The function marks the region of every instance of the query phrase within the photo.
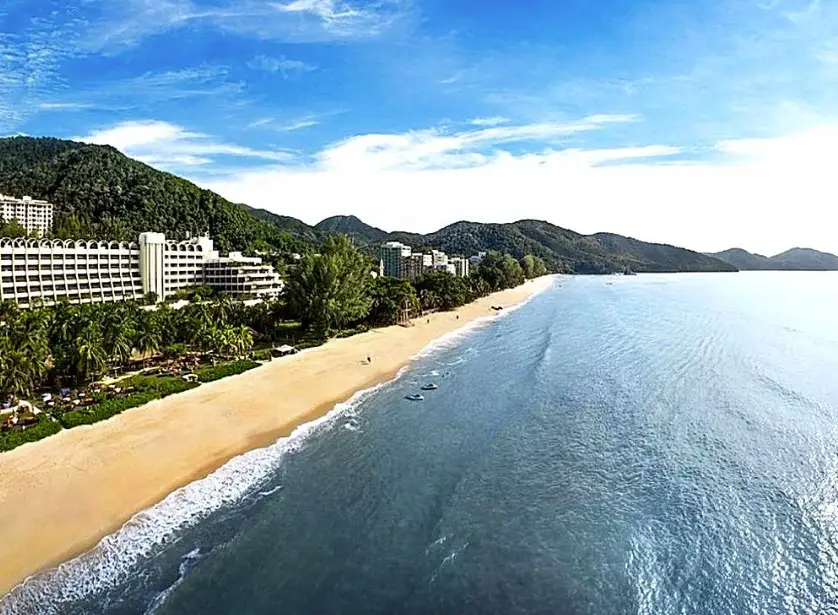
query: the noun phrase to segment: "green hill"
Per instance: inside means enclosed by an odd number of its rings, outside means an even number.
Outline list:
[[[97,237],[131,241],[142,231],[162,231],[173,238],[209,231],[221,250],[246,249],[264,242],[283,252],[300,252],[319,242],[326,233],[347,233],[373,253],[375,244],[385,240],[399,240],[416,247],[436,247],[453,254],[469,255],[488,250],[507,252],[519,258],[528,253],[541,257],[555,271],[582,273],[620,272],[628,268],[638,272],[733,271],[735,267],[718,259],[673,246],[652,244],[613,234],[583,235],[542,221],[524,220],[509,224],[459,222],[427,235],[399,232],[389,234],[352,216],[334,216],[313,227],[295,218],[229,202],[213,192],[129,158],[109,146],[92,145],[49,138],[16,137],[0,139],[0,193],[46,199],[56,205],[56,235],[70,237]]]
[[[174,239],[208,231],[222,250],[245,249],[256,240],[262,240],[280,250],[296,250],[301,242],[274,224],[260,220],[247,207],[231,203],[211,191],[202,189],[187,181],[129,158],[109,146],[90,145],[48,138],[13,137],[0,139],[0,193],[46,199],[56,205],[56,232],[60,235],[132,240],[143,231],[162,231]]]
[[[597,274],[623,271],[627,268],[639,272],[736,271],[735,267],[712,257],[674,246],[648,243],[623,236],[605,233],[583,235],[542,221],[523,220],[507,224],[490,224],[459,222],[425,236],[406,233],[392,233],[388,238],[416,246],[436,247],[448,252],[469,255],[484,250],[508,252],[519,258],[528,253],[542,258],[555,271],[585,274]]]
[[[741,249],[735,248],[710,255],[727,262],[742,270],[775,270],[798,271],[838,271],[838,257],[832,254],[805,248],[795,248],[771,257],[751,253]]]
[[[375,243],[380,242],[386,238],[388,234],[384,231],[375,227],[368,225],[353,215],[338,215],[323,220],[313,227],[323,233],[342,233],[348,235],[360,242],[367,243]]]

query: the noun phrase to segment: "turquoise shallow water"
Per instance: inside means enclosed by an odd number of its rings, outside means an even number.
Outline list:
[[[25,584],[0,604],[0,613],[134,614],[493,613],[613,614],[838,613],[838,274],[755,273],[564,279],[520,309],[443,344],[418,359],[398,379],[336,411],[329,419],[267,449],[252,453],[147,512],[88,556]],[[431,380],[440,386],[421,403],[403,399]]]

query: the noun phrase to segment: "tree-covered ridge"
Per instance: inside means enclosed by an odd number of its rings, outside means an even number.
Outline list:
[[[592,274],[619,272],[629,269],[636,272],[729,271],[736,271],[735,267],[718,259],[682,248],[661,244],[653,244],[613,234],[602,233],[586,236],[542,221],[523,220],[506,224],[490,224],[467,222],[458,222],[428,235],[417,235],[409,233],[392,233],[388,238],[421,247],[436,247],[450,253],[469,254],[489,250],[507,253],[519,259],[528,253],[540,257],[553,271],[569,273]]]
[[[798,271],[833,271],[838,270],[838,257],[832,254],[804,248],[795,248],[774,256],[768,257],[758,254],[753,254],[742,249],[735,248],[709,255],[734,265],[742,270],[775,270]]]
[[[304,243],[271,223],[260,221],[244,206],[231,203],[209,190],[204,190],[185,180],[157,170],[125,156],[113,148],[47,138],[12,137],[0,140],[0,193],[31,196],[52,202],[56,207],[56,234],[77,237],[98,237],[120,240],[134,240],[143,231],[162,231],[174,239],[208,231],[221,250],[244,249],[260,239],[279,251],[300,251]]]
[[[363,243],[376,243],[387,239],[388,233],[378,228],[368,225],[353,215],[340,215],[327,218],[316,224],[314,228],[322,233],[338,233],[347,235],[353,239]]]
[[[171,238],[182,238],[188,233],[209,231],[221,250],[232,249],[289,252],[305,252],[331,234],[347,234],[373,257],[376,243],[395,239],[417,248],[437,248],[453,254],[469,255],[489,250],[510,254],[519,260],[527,253],[541,258],[552,271],[572,273],[606,273],[630,270],[638,272],[732,271],[737,268],[716,258],[668,245],[652,244],[613,234],[583,235],[542,221],[526,220],[505,224],[459,222],[427,235],[401,232],[389,233],[368,225],[353,216],[333,216],[312,227],[295,218],[232,203],[185,180],[130,159],[113,148],[45,138],[14,137],[0,140],[0,192],[46,199],[57,205],[56,234],[61,237],[133,239],[143,230],[165,231]]]

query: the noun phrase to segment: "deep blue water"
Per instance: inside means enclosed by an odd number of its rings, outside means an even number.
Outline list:
[[[1,613],[269,615],[282,614],[708,614],[838,613],[838,274],[755,273],[749,274],[566,278],[525,306],[417,359],[406,373],[307,434],[253,454],[147,514],[98,551],[55,574],[30,583],[0,606]],[[424,402],[408,402],[403,397],[430,380],[440,385]]]

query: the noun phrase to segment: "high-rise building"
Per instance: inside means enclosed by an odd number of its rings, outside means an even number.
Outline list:
[[[428,271],[439,271],[448,272],[459,277],[469,277],[471,261],[480,262],[486,253],[484,252],[470,259],[459,257],[449,257],[445,252],[438,250],[432,250],[426,254],[411,251],[410,247],[398,242],[389,242],[380,246],[380,262],[383,275],[405,278],[414,280]]]
[[[470,274],[470,263],[469,259],[458,257],[453,257],[449,259],[449,264],[454,267],[454,274],[459,277],[468,277]]]
[[[397,242],[388,242],[380,246],[380,259],[383,265],[383,274],[387,276],[398,277],[406,277],[405,267],[407,258],[410,257],[412,252],[410,247],[404,244]]]
[[[428,269],[426,255],[419,253],[413,253],[403,259],[404,267],[404,274],[400,277],[404,277],[410,280],[415,280],[424,274]]]
[[[29,234],[44,238],[51,233],[54,213],[54,208],[52,204],[45,201],[35,200],[28,196],[24,196],[20,199],[0,194],[0,220],[6,222],[17,221]]]
[[[441,268],[448,264],[449,260],[446,253],[438,250],[432,250],[430,255],[431,257],[431,266],[436,269],[437,268]]]
[[[248,258],[234,252],[223,258],[214,248],[212,240],[205,236],[185,241],[168,241],[162,233],[142,233],[138,242],[21,239],[0,238],[0,301],[13,300],[25,308],[37,302],[48,306],[64,299],[72,303],[100,303],[138,299],[152,291],[161,301],[181,288],[199,285],[208,285],[228,294],[260,298],[275,296],[284,288],[282,281],[271,265],[263,264],[259,258]]]

